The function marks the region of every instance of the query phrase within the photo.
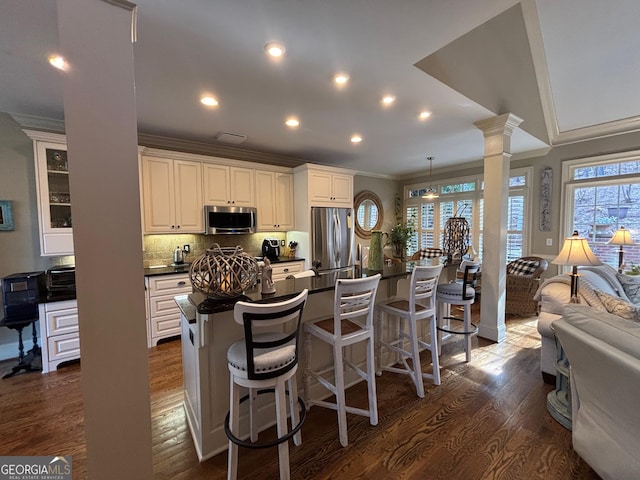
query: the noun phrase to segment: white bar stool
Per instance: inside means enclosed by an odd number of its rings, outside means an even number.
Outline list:
[[[457,281],[439,285],[437,289],[438,315],[438,324],[440,351],[442,339],[442,332],[453,334],[460,334],[465,335],[465,342],[466,362],[471,361],[471,335],[477,333],[478,327],[471,322],[471,306],[475,301],[475,290],[472,285],[480,268],[480,262],[476,261],[464,260],[459,266],[457,271],[462,273],[462,281]],[[451,315],[450,311],[451,305],[459,305],[463,307],[464,314],[462,319]],[[460,321],[464,322],[463,331],[450,329],[450,320]]]
[[[383,343],[381,331],[382,327],[381,322],[377,322],[378,358],[382,361],[382,347],[396,353],[403,364],[402,368],[391,366],[379,368],[383,370],[410,375],[416,387],[417,395],[421,398],[425,396],[423,378],[432,379],[435,386],[440,384],[439,360],[438,356],[436,326],[436,289],[439,277],[442,270],[442,265],[435,266],[416,266],[413,271],[409,283],[406,278],[398,281],[398,297],[404,293],[406,298],[397,298],[389,302],[378,304],[377,307],[381,313],[397,317],[400,321],[398,339]],[[420,348],[427,349],[431,352],[433,374],[421,373]],[[430,325],[430,344],[419,339],[417,331],[417,320],[429,319]],[[408,325],[408,333],[405,333],[404,320]],[[412,367],[408,364],[407,359],[412,359]],[[405,346],[405,341],[409,341],[409,347]]]
[[[377,425],[378,421],[376,388],[375,383],[375,358],[373,326],[373,317],[375,298],[381,275],[377,274],[372,277],[360,279],[338,279],[335,286],[334,305],[334,318],[305,323],[305,356],[306,360],[305,379],[305,402],[308,408],[315,405],[336,410],[338,414],[339,437],[342,447],[348,446],[347,423],[346,412],[369,417],[371,425]],[[362,378],[367,381],[369,410],[365,410],[346,405],[344,370],[346,364]],[[322,373],[311,370],[311,340],[313,336],[332,346],[334,359],[332,369],[334,373],[335,383],[331,383]],[[366,371],[364,371],[343,355],[343,348],[359,342],[366,342]],[[310,400],[311,378],[315,380],[336,396],[336,403],[319,400]]]
[[[225,432],[229,440],[228,463],[228,480],[237,479],[238,445],[250,448],[265,448],[278,445],[280,474],[280,480],[290,479],[288,440],[293,436],[295,445],[301,445],[300,429],[306,414],[303,401],[298,396],[295,376],[298,364],[299,333],[302,314],[308,293],[307,289],[292,299],[280,302],[262,304],[258,303],[236,302],[234,309],[234,321],[244,326],[245,338],[231,345],[227,353],[228,366],[230,373],[230,410],[225,420]],[[277,433],[278,437],[275,441],[259,443],[254,406],[257,395],[273,391],[275,395]],[[250,442],[239,439],[239,413],[240,403],[248,399],[250,406]],[[286,395],[288,394],[292,429],[287,433]],[[240,399],[240,387],[249,388],[249,394]],[[266,327],[269,331],[254,334],[255,327]],[[302,408],[299,416],[297,401]]]

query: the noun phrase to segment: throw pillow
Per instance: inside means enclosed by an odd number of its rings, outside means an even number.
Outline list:
[[[617,278],[621,284],[625,293],[632,303],[636,304],[640,304],[640,276],[634,276],[617,273]]]
[[[539,261],[535,260],[531,260],[517,259],[517,260],[510,262],[507,267],[507,274],[518,275],[524,276],[533,274],[539,266]]]
[[[597,290],[595,292],[609,313],[614,314],[622,318],[633,321],[640,322],[640,307],[632,304],[622,299]]]

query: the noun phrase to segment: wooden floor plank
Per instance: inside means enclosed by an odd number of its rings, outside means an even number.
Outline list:
[[[571,433],[551,418],[546,409],[546,395],[553,388],[543,383],[539,370],[540,338],[535,328],[535,318],[515,318],[507,320],[507,339],[499,345],[474,336],[472,362],[464,363],[463,336],[456,336],[444,346],[441,361],[442,386],[425,382],[425,399],[418,398],[409,376],[386,372],[377,379],[379,425],[371,426],[367,418],[348,414],[349,447],[341,447],[338,440],[336,412],[318,407],[311,408],[302,430],[303,445],[290,447],[292,479],[501,479],[590,480],[599,478],[571,447]],[[76,363],[45,375],[27,373],[0,381],[0,452],[5,455],[73,455],[74,479],[87,479],[83,405],[80,384],[81,365]],[[226,478],[226,452],[202,463],[198,462],[182,405],[182,371],[180,343],[179,339],[149,349],[149,373],[155,479],[189,480]],[[240,448],[239,478],[264,479],[278,478],[277,449],[251,450]],[[350,388],[347,394],[350,403],[367,406],[366,388],[360,384]],[[422,369],[431,371],[430,356],[425,352]],[[2,362],[0,373],[10,369],[14,362]]]

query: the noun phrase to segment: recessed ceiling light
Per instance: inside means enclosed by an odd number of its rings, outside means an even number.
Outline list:
[[[57,55],[53,55],[48,58],[49,63],[56,68],[61,70],[65,70],[66,66],[66,62],[62,56]]]
[[[391,104],[395,101],[395,97],[391,95],[387,95],[382,98],[382,103],[386,105],[390,105]]]
[[[276,42],[270,42],[265,45],[265,50],[268,55],[275,58],[279,58],[283,56],[286,50],[284,46],[280,43]]]
[[[424,120],[430,117],[431,116],[431,112],[427,111],[423,111],[419,113],[419,119]]]
[[[338,73],[334,75],[334,82],[339,86],[344,86],[349,80],[349,75],[345,73]]]
[[[351,138],[351,142],[356,144],[362,142],[363,138],[359,135],[358,134],[354,134]]]
[[[200,100],[201,103],[207,106],[218,106],[218,102],[217,99],[211,96],[202,96]]]
[[[292,118],[288,118],[285,122],[286,125],[290,127],[298,127],[300,123],[298,119],[291,117]]]

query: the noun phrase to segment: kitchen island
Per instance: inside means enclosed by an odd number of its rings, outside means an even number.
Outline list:
[[[381,273],[382,277],[377,293],[376,302],[387,300],[395,294],[397,280],[409,275],[418,262],[392,263],[381,271],[359,270],[312,277],[287,279],[275,282],[276,292],[270,295],[261,295],[259,284],[244,292],[242,298],[226,299],[211,299],[197,293],[176,296],[175,300],[181,311],[182,348],[186,415],[200,462],[227,449],[228,440],[224,431],[224,420],[229,408],[229,375],[226,358],[227,350],[232,343],[243,338],[243,328],[233,320],[233,307],[238,300],[257,302],[279,301],[296,295],[306,288],[310,291],[303,314],[303,322],[333,316],[334,289],[337,278],[359,278]],[[321,341],[312,345],[312,357],[308,360],[315,371],[328,370],[333,363],[332,353],[329,347]],[[275,418],[271,399],[268,395],[258,398],[258,421],[260,431],[274,424]],[[365,358],[364,345],[355,345],[345,351],[345,357],[357,364],[364,364]],[[302,337],[298,373],[298,386],[301,392],[304,386],[302,379],[306,361]],[[244,404],[241,410],[241,432],[248,434],[248,410]],[[327,390],[317,384],[310,393],[310,398],[321,398],[329,396]],[[345,376],[346,385],[350,386],[358,382],[361,378],[348,370]],[[396,325],[392,322],[385,322],[383,336],[392,335]],[[377,360],[393,364],[395,359],[385,358]]]

